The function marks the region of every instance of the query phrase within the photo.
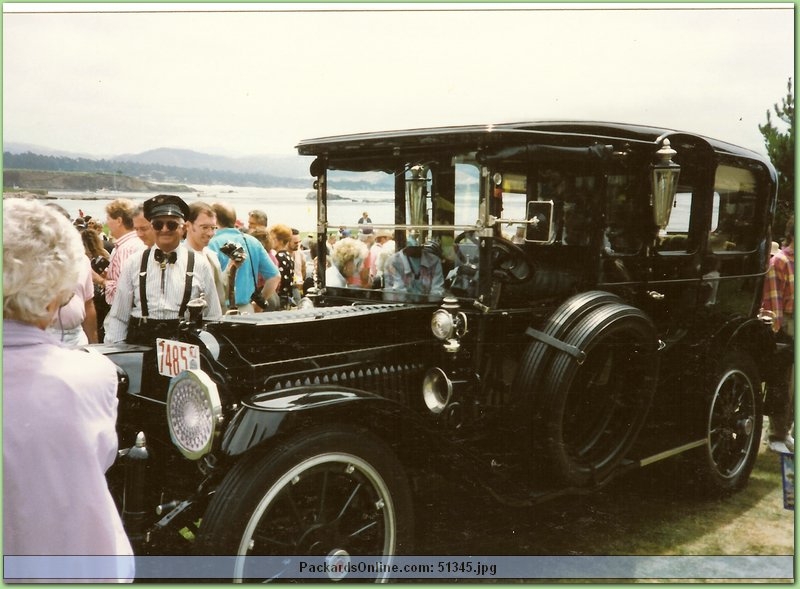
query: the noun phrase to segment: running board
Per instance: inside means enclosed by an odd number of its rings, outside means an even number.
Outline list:
[[[638,466],[643,467],[648,465],[671,457],[696,448],[703,446],[707,443],[707,438],[703,438],[666,451],[661,452],[641,459],[637,461]]]

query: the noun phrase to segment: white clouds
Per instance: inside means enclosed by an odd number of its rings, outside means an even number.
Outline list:
[[[543,10],[516,4],[513,10],[428,11],[412,6],[398,10],[330,12],[309,4],[303,12],[4,14],[4,138],[99,154],[129,152],[164,146],[233,153],[291,152],[296,141],[312,136],[423,125],[462,124],[546,118],[604,119],[663,125],[694,131],[762,150],[757,126],[767,109],[783,95],[787,79],[793,72],[793,14],[791,9],[697,10],[686,4],[670,10]]]

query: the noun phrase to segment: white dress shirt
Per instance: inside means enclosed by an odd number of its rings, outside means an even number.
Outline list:
[[[163,271],[160,263],[155,260],[155,247],[151,248],[146,270],[146,286],[148,313],[148,318],[156,320],[170,320],[179,319],[179,310],[183,300],[187,273],[188,247],[181,243],[176,250],[177,258],[175,263],[165,265]],[[141,255],[134,255],[127,260],[120,275],[114,302],[104,322],[105,332],[105,343],[124,342],[127,336],[129,318],[142,318],[142,310],[140,297],[139,276],[141,264]],[[190,299],[197,298],[203,293],[207,302],[202,315],[207,319],[218,319],[222,316],[220,303],[210,264],[204,255],[196,253],[195,258]]]

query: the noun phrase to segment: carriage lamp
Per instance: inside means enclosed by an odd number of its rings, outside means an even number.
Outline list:
[[[450,297],[445,297],[441,308],[436,310],[431,317],[431,330],[434,336],[438,339],[444,341],[463,337],[467,332],[467,318],[465,314],[459,310],[459,305],[457,299]]]
[[[167,395],[167,420],[172,441],[184,456],[192,461],[198,459],[211,451],[221,423],[221,403],[217,387],[208,375],[199,370],[185,370],[171,380]]]
[[[651,165],[652,199],[653,213],[655,223],[661,232],[665,231],[669,221],[675,197],[677,192],[680,173],[680,166],[671,160],[677,153],[671,147],[669,139],[664,139],[662,146],[656,153],[656,161]]]

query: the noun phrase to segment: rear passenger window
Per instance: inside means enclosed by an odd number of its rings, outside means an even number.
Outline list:
[[[716,173],[712,220],[712,226],[709,236],[709,249],[715,252],[738,252],[755,250],[757,244],[756,225],[755,221],[757,197],[755,177],[751,170],[727,165],[719,165]]]

